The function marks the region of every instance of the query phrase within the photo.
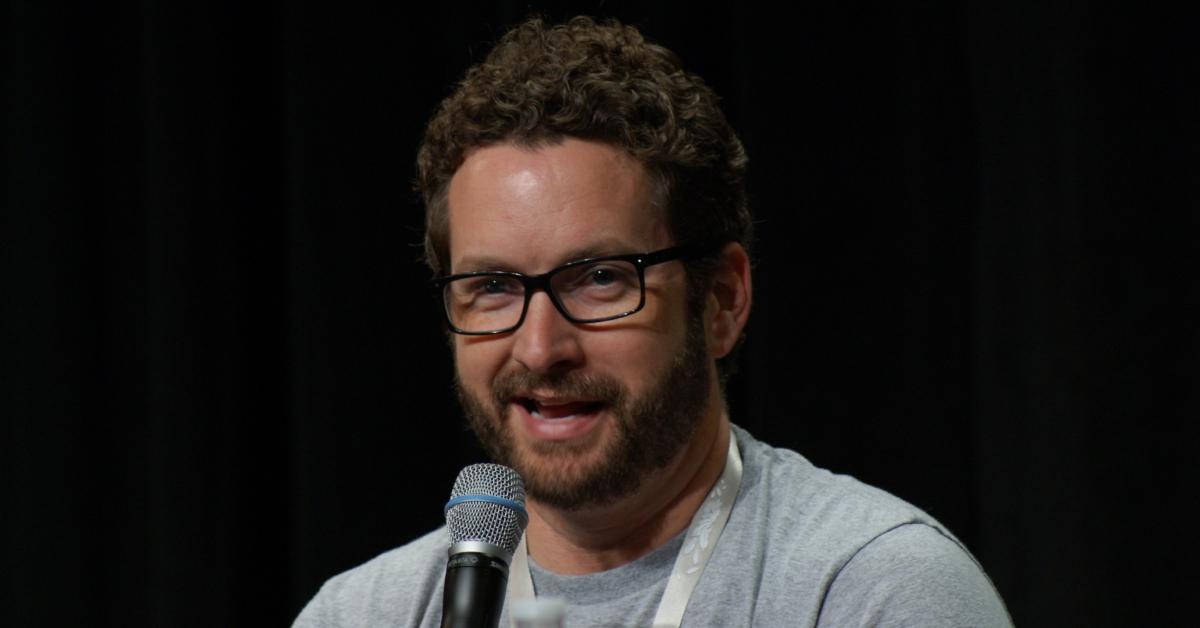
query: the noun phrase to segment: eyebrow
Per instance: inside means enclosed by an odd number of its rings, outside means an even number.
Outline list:
[[[644,251],[637,247],[615,239],[605,239],[585,246],[570,250],[559,258],[551,268],[547,268],[544,272],[565,264],[582,259],[615,255],[644,253],[651,249]],[[484,255],[470,255],[461,259],[452,272],[456,274],[470,272],[497,271],[510,272],[519,272],[523,274],[539,274],[518,270],[510,263],[495,257]]]
[[[495,258],[484,256],[470,256],[460,261],[453,270],[451,274],[456,274],[470,272],[493,271],[511,271],[512,269],[507,263]]]

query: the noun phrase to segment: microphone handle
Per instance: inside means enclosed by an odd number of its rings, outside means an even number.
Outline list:
[[[508,567],[503,561],[485,554],[473,552],[462,552],[451,556],[448,560],[444,585],[443,602],[442,628],[498,628],[506,590]]]

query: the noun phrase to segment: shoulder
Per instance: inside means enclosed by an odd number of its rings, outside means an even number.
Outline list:
[[[819,469],[798,453],[764,444],[743,430],[734,429],[744,459],[744,478],[736,514],[746,531],[730,535],[741,542],[739,551],[757,555],[764,577],[759,593],[771,600],[792,600],[776,609],[773,601],[760,600],[761,609],[795,612],[795,599],[803,599],[809,621],[826,625],[856,625],[897,623],[938,624],[928,612],[951,613],[975,609],[1004,626],[1009,620],[998,594],[974,558],[940,522],[919,508],[891,494],[850,477]],[[994,625],[972,615],[962,622],[947,620],[949,625]],[[958,600],[959,607],[946,602],[933,592]],[[861,616],[846,614],[853,611],[884,614]],[[907,620],[893,613],[912,613]],[[919,606],[921,599],[933,605]]]
[[[976,561],[957,540],[932,525],[917,522],[899,525],[882,533],[860,548],[842,567],[829,587],[820,612],[821,625],[833,626],[861,625],[1010,626],[1011,621],[1003,604],[993,585]]]
[[[363,564],[329,579],[296,619],[294,626],[313,627],[380,625],[387,624],[417,626],[429,623],[428,612],[431,608],[440,609],[442,581],[446,557],[447,537],[444,528],[429,533],[403,546],[382,554]]]
[[[885,491],[863,483],[850,476],[835,474],[815,466],[797,452],[764,444],[739,427],[734,430],[743,453],[744,475],[740,497],[772,525],[790,533],[803,532],[803,537],[823,548],[852,552],[882,532],[900,524],[912,522],[925,522],[939,528],[940,524],[924,511]]]

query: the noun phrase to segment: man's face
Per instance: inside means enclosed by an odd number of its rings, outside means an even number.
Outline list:
[[[483,445],[496,460],[513,466],[523,477],[530,496],[561,509],[601,504],[628,493],[651,471],[666,466],[689,440],[709,398],[710,376],[701,316],[688,316],[684,265],[673,261],[647,268],[645,309],[629,317],[597,324],[574,324],[564,319],[543,292],[533,294],[523,325],[513,332],[492,336],[454,336],[458,392],[468,419]],[[654,206],[651,182],[640,164],[606,144],[570,139],[534,150],[499,144],[472,152],[451,181],[448,195],[451,274],[492,269],[538,274],[573,260],[604,255],[648,252],[672,246],[662,210]]]

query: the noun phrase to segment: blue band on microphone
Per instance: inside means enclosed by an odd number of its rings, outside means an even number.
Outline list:
[[[519,502],[497,496],[489,495],[478,495],[466,494],[450,499],[446,504],[443,512],[447,512],[453,507],[460,504],[468,502],[483,502],[496,504],[507,508],[517,513],[522,522],[522,527],[528,519],[527,513],[523,505]]]

